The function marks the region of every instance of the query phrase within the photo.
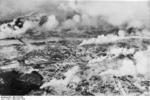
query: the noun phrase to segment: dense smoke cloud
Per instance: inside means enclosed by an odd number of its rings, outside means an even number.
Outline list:
[[[82,0],[82,2],[79,2],[75,9],[82,12],[82,13],[87,14],[87,15],[96,17],[99,16],[104,16],[106,20],[114,25],[120,26],[121,25],[127,23],[125,24],[129,24],[129,26],[139,27],[143,26],[143,25],[148,27],[150,24],[150,9],[148,3],[148,1],[129,1],[101,1],[103,0],[98,1],[86,0]]]
[[[101,21],[99,18],[100,17],[101,17],[112,25],[122,27],[120,26],[126,25],[129,27],[134,27],[141,28],[145,27],[149,28],[150,24],[150,12],[149,5],[148,1],[106,1],[98,0],[100,1],[86,0],[24,0],[0,0],[0,15],[1,21],[3,18],[10,17],[16,17],[16,16],[25,14],[31,12],[45,12],[49,14],[53,14],[58,17],[55,18],[60,19],[66,19],[66,16],[70,16],[76,13],[80,14],[79,18],[78,19],[79,21],[82,20],[82,24],[90,24],[94,25],[102,22]],[[74,25],[74,22],[76,25],[76,20],[75,22],[70,21],[72,22],[66,23]]]
[[[0,0],[0,18],[2,19],[8,17],[14,17],[26,14],[32,12],[47,12],[45,11],[49,12],[47,11],[52,12],[57,12],[57,10],[58,4],[60,4],[62,2],[59,0],[59,3],[58,3],[58,0]]]

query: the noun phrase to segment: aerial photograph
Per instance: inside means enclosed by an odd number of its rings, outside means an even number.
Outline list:
[[[83,0],[0,0],[0,96],[150,96],[150,0]],[[14,100],[20,100],[18,99],[11,99]]]

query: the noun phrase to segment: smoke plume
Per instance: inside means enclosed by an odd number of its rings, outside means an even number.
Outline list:
[[[72,21],[68,22],[67,19],[70,16],[72,16],[72,20],[74,20],[73,16],[76,16],[75,14],[78,14],[78,20],[80,20],[80,26],[81,24],[83,25],[88,24],[95,25],[99,24],[104,20],[113,25],[121,27],[126,25],[127,27],[144,28],[150,28],[150,5],[149,1],[109,1],[95,0],[97,1],[89,0],[24,0],[0,0],[0,20],[2,20],[6,18],[11,18],[29,13],[30,12],[43,12],[51,15],[55,15],[58,20],[60,21],[64,21],[66,26],[71,26],[66,24],[76,25],[77,21]]]

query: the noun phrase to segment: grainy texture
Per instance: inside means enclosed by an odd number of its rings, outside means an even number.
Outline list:
[[[38,13],[29,14],[29,16],[25,16],[19,17],[12,19],[8,16],[7,20],[0,19],[0,95],[44,95],[52,96],[50,95],[71,96],[111,96],[121,95],[128,96],[126,95],[139,96],[150,96],[150,48],[150,32],[146,26],[138,27],[130,26],[131,23],[126,22],[119,26],[113,24],[115,23],[109,23],[114,17],[107,22],[103,16],[93,17],[89,15],[81,14],[83,13],[77,10],[72,10],[61,12],[62,8],[59,12],[58,8],[55,12],[57,12],[60,14],[49,15],[50,12],[46,13],[42,13],[42,8]],[[44,11],[50,9],[51,5],[49,9],[46,5],[41,7],[43,7]],[[116,18],[116,24],[121,20]],[[115,17],[121,18],[116,13]],[[54,5],[53,8],[54,10],[56,5]],[[65,5],[61,5],[62,7]],[[143,18],[147,18],[146,16]]]

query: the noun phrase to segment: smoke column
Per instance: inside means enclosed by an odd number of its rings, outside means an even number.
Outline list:
[[[150,5],[149,1],[109,1],[95,0],[97,1],[89,0],[24,0],[0,0],[0,20],[2,20],[6,18],[12,17],[12,18],[16,16],[25,14],[31,12],[44,12],[55,15],[62,18],[66,16],[72,12],[72,13],[75,12],[80,13],[80,15],[89,16],[95,18],[102,16],[106,21],[115,26],[119,26],[119,27],[125,24],[126,24],[130,27],[131,26],[139,28],[139,27],[150,28]],[[100,20],[95,20],[98,22],[100,22]]]

